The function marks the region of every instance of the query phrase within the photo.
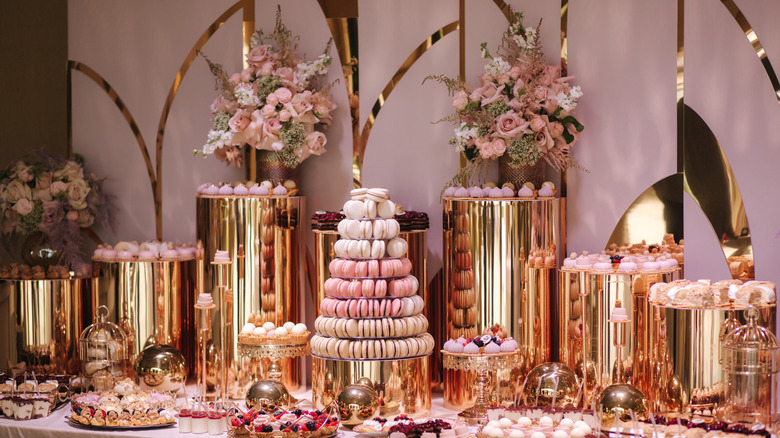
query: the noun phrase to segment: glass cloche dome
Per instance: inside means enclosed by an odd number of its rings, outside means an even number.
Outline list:
[[[122,380],[126,375],[128,367],[128,352],[126,335],[120,327],[113,323],[105,321],[109,311],[106,306],[99,306],[96,311],[97,322],[87,327],[81,334],[79,340],[79,355],[82,367],[82,375],[84,379],[84,385],[87,390],[102,391],[112,389],[117,381]]]

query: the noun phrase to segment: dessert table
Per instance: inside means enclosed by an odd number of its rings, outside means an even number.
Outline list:
[[[61,438],[85,436],[92,437],[120,437],[124,436],[136,438],[176,437],[201,437],[218,436],[227,437],[227,433],[216,435],[184,433],[180,434],[176,425],[158,429],[135,430],[131,431],[89,430],[71,425],[68,418],[70,414],[70,405],[66,404],[57,409],[49,417],[30,420],[19,420],[9,419],[4,417],[0,418],[0,438],[15,438],[19,437],[28,438]],[[433,393],[430,413],[425,417],[446,418],[455,419],[458,412],[443,408],[443,399],[441,393]],[[357,433],[348,430],[339,429],[339,436],[346,438],[353,438]],[[311,400],[311,389],[306,392],[296,396],[299,400]],[[243,401],[239,404],[244,407]]]

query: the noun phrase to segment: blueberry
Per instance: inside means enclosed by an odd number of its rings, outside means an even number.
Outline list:
[[[299,428],[299,426],[297,425],[293,425],[291,428],[292,432],[298,432]]]
[[[273,427],[270,425],[264,425],[262,428],[262,432],[271,432],[273,431]]]
[[[300,416],[302,412],[301,409],[296,409],[292,411],[293,414],[297,416]]]
[[[312,431],[314,431],[316,428],[316,423],[312,421],[310,421],[306,423],[306,426],[307,430]]]

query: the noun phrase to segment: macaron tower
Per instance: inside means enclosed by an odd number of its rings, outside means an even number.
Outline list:
[[[417,357],[431,354],[435,340],[427,333],[428,321],[422,314],[425,302],[417,293],[420,284],[411,273],[412,265],[407,256],[407,242],[399,237],[400,227],[394,217],[396,209],[386,189],[376,188],[368,189],[362,188],[351,191],[351,199],[344,204],[343,211],[346,218],[339,222],[338,229],[341,237],[334,246],[336,257],[329,265],[331,277],[323,283],[326,297],[320,304],[322,315],[315,320],[316,333],[310,342],[313,355],[333,359],[391,359]]]

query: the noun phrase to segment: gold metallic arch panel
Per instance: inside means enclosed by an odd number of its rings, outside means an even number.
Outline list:
[[[731,14],[744,33],[757,55],[764,68],[772,86],[779,105],[780,103],[780,82],[762,45],[755,31],[739,8],[733,0],[721,0],[723,4]]]
[[[115,104],[128,124],[135,138],[142,155],[148,174],[152,191],[155,208],[156,217],[161,217],[161,200],[157,194],[157,181],[146,143],[134,118],[129,109],[112,86],[98,73],[93,69],[85,64],[77,61],[69,60],[68,65],[69,72],[74,70],[82,73],[91,79],[103,89]],[[72,85],[69,80],[69,96]]]

